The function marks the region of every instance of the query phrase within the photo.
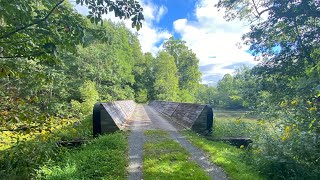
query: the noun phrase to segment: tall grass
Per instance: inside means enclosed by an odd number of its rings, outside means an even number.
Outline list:
[[[10,144],[9,148],[7,143],[0,152],[0,179],[60,179],[126,179],[126,173],[125,168],[127,164],[127,139],[126,134],[120,133],[102,136],[97,139],[92,139],[92,118],[90,115],[82,119],[61,128],[56,128],[53,132],[44,134],[22,141]],[[58,146],[56,142],[61,140],[65,141],[77,139],[88,140],[87,143],[77,148],[67,148]],[[4,136],[1,138],[10,138]]]
[[[4,141],[4,144],[1,145],[2,149],[0,149],[0,177],[7,179],[30,179],[34,177],[36,169],[48,161],[61,161],[61,156],[67,149],[59,146],[55,143],[62,140],[81,139],[91,139],[91,116],[87,116],[82,119],[74,120],[69,121],[73,123],[67,123],[59,127],[60,124],[53,124],[54,127],[52,132],[41,133],[37,134],[32,132],[27,134],[23,133],[18,133],[14,134],[15,139],[18,139],[18,141],[10,142]],[[12,139],[10,132],[6,134],[2,134],[2,138],[6,140]],[[26,140],[21,138],[26,137]]]
[[[127,175],[126,171],[127,161],[127,138],[125,134],[121,133],[116,133],[109,135],[101,136],[87,144],[84,145],[79,148],[75,149],[69,150],[61,154],[61,161],[48,162],[44,165],[40,167],[37,171],[36,179],[62,180],[69,179],[126,179]]]

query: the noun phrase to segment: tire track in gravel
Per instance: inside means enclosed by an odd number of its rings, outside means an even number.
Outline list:
[[[227,176],[221,168],[212,163],[203,151],[195,147],[187,141],[185,137],[181,135],[178,131],[180,129],[179,126],[174,126],[168,122],[167,117],[164,116],[156,111],[151,107],[147,105],[137,105],[137,106],[133,114],[128,123],[128,126],[131,131],[129,138],[129,165],[128,169],[129,175],[129,180],[142,180],[143,149],[144,139],[144,131],[149,130],[158,129],[166,131],[171,135],[171,138],[180,143],[192,156],[192,160],[202,167],[212,179],[217,180],[224,180],[229,178]]]
[[[144,134],[144,130],[153,129],[152,123],[144,109],[145,108],[141,105],[137,105],[134,112],[129,120],[128,124],[129,130],[131,130],[128,140],[129,148],[129,164],[128,169],[129,177],[128,175],[129,180],[141,180],[142,178],[142,172],[143,156]]]

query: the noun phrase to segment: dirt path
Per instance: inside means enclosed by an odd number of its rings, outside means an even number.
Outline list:
[[[171,137],[176,141],[180,143],[192,156],[192,160],[194,161],[204,169],[212,179],[218,180],[223,179],[228,179],[226,175],[221,168],[211,163],[205,153],[197,148],[187,141],[185,137],[181,135],[178,131],[179,127],[175,126],[168,122],[166,118],[148,105],[137,105],[137,106],[132,116],[129,121],[129,128],[131,131],[129,138],[129,165],[128,169],[129,175],[129,180],[142,180],[143,149],[144,139],[143,131],[148,130],[157,129],[164,130],[170,133]]]

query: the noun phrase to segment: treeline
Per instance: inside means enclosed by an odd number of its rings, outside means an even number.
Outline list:
[[[197,101],[206,104],[210,104],[214,108],[220,109],[241,110],[256,110],[258,104],[261,99],[259,91],[260,86],[258,80],[258,76],[252,73],[253,71],[252,69],[246,66],[243,66],[235,70],[234,74],[225,74],[223,78],[219,80],[216,86],[199,85],[203,87],[200,88],[197,94]],[[256,69],[257,67],[252,68]]]
[[[1,16],[3,20],[1,27],[5,32],[0,43],[1,50],[0,73],[0,94],[1,132],[34,133],[52,130],[52,124],[67,121],[68,118],[72,118],[91,113],[93,104],[98,101],[104,102],[118,100],[131,99],[144,103],[152,99],[187,102],[194,102],[198,88],[201,74],[198,69],[199,61],[194,53],[186,46],[184,41],[171,38],[167,40],[162,51],[154,57],[151,53],[143,54],[137,35],[133,33],[122,24],[117,24],[110,21],[105,21],[101,24],[93,24],[83,16],[75,12],[67,2],[57,8],[47,20],[23,31],[19,31],[11,35],[7,35],[14,26],[21,23],[13,19],[7,13]],[[55,3],[21,4],[32,8],[20,12],[11,7],[12,3],[7,3],[8,8],[18,14],[22,14],[26,12],[42,14]],[[34,14],[30,14],[28,21],[32,21]]]

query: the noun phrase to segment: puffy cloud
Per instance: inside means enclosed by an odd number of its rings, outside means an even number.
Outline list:
[[[169,31],[161,29],[157,27],[156,27],[155,23],[159,22],[163,16],[167,13],[168,9],[164,6],[158,6],[146,0],[139,0],[139,1],[144,9],[144,12],[143,12],[145,19],[143,23],[143,27],[138,31],[135,29],[131,27],[131,20],[121,20],[118,18],[114,17],[114,13],[113,12],[102,16],[106,19],[110,19],[114,22],[123,22],[126,26],[129,29],[134,33],[138,33],[138,38],[140,42],[141,46],[143,52],[150,52],[154,55],[160,50],[162,49],[162,42],[166,39],[170,38],[172,35]],[[89,10],[85,7],[77,5],[74,4],[76,9],[81,13],[83,14],[87,14]]]
[[[145,0],[141,1],[142,6],[144,9],[144,14],[145,20],[143,24],[143,27],[137,32],[135,29],[130,29],[134,32],[138,33],[138,38],[140,42],[142,49],[143,52],[150,52],[154,55],[160,50],[162,49],[162,42],[167,39],[171,37],[172,35],[168,30],[164,30],[159,28],[154,24],[158,22],[159,22],[163,16],[167,13],[168,9],[164,6],[158,6],[154,4],[153,4],[149,1]],[[130,28],[130,26],[127,27]]]
[[[195,52],[200,60],[200,69],[203,74],[203,83],[215,82],[226,73],[233,73],[234,71],[233,64],[237,64],[237,68],[240,64],[244,64],[248,65],[257,63],[253,59],[252,55],[245,51],[249,48],[244,46],[240,48],[236,45],[241,42],[241,35],[247,31],[249,28],[239,21],[228,22],[223,19],[224,13],[223,11],[219,11],[213,6],[218,0],[200,0],[197,5],[194,12],[195,20],[179,19],[174,22],[174,30],[181,35],[181,38],[186,41],[187,45]],[[210,78],[215,78],[211,80]]]
[[[243,46],[239,50],[238,43],[242,44],[241,39],[242,34],[249,30],[249,27],[244,25],[244,23],[237,21],[228,22],[223,19],[224,11],[218,11],[214,6],[219,0],[199,0],[192,15],[193,17],[182,19],[178,19],[172,23],[173,25],[175,33],[180,34],[182,39],[186,41],[188,46],[195,52],[200,60],[200,69],[203,74],[203,83],[216,83],[225,73],[233,73],[235,68],[236,68],[243,64],[251,66],[257,63],[250,54],[246,52],[249,47]],[[129,20],[124,21],[114,17],[113,12],[104,17],[110,19],[115,22],[123,22],[132,32],[137,33],[143,52],[150,52],[155,55],[158,51],[162,49],[162,42],[172,36],[172,33],[168,30],[157,27],[157,23],[165,16],[168,11],[168,8],[164,6],[154,4],[149,0],[139,0],[144,9],[145,20],[142,29],[137,31],[131,27],[131,21]],[[75,6],[79,11],[85,14],[87,10],[80,6]],[[185,3],[191,2],[195,0],[186,0]]]

